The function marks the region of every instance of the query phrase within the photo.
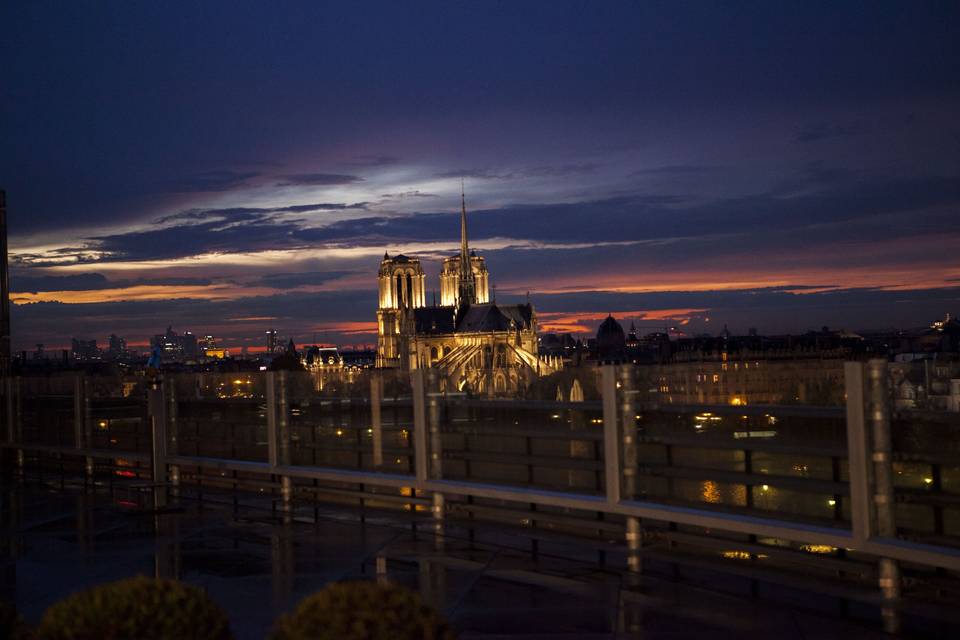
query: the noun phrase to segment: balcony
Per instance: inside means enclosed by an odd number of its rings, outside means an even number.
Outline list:
[[[260,637],[268,621],[306,592],[330,580],[356,575],[407,582],[449,615],[467,637],[545,633],[608,637],[613,633],[752,633],[795,637],[799,630],[862,634],[883,630],[913,637],[955,632],[960,626],[956,606],[960,592],[960,419],[958,415],[891,411],[884,362],[848,363],[844,370],[846,406],[666,403],[643,382],[644,368],[606,366],[598,371],[599,400],[582,402],[480,399],[440,391],[432,372],[281,373],[168,376],[161,384],[75,377],[5,380],[4,471],[8,480],[4,514],[8,546],[6,591],[39,607],[72,584],[146,572],[200,582],[248,623],[249,637]],[[78,562],[95,569],[87,575],[67,569]],[[46,551],[67,561],[51,567]]]

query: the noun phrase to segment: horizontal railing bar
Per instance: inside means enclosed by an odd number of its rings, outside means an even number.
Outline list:
[[[936,546],[896,539],[872,538],[861,544],[856,550],[882,557],[888,557],[919,564],[937,567],[953,571],[960,571],[960,549],[948,547]]]
[[[99,458],[127,458],[140,461],[149,461],[151,457],[150,453],[103,449],[79,449],[74,447],[37,444],[0,442],[0,448],[77,456]]]
[[[902,462],[913,462],[931,464],[939,464],[956,465],[960,466],[960,452],[952,452],[948,451],[938,452],[917,452],[898,450],[892,451],[892,460]],[[958,425],[958,431],[960,431],[960,425]]]
[[[896,423],[920,420],[926,422],[935,422],[943,424],[958,425],[958,418],[955,412],[929,410],[915,409],[900,409],[893,412],[892,416],[894,430],[898,425]]]
[[[509,409],[534,410],[553,410],[564,411],[568,410],[602,412],[602,403],[598,401],[568,402],[522,400],[508,399],[471,399],[464,397],[447,397],[446,402],[452,406],[474,408]]]
[[[297,478],[315,479],[328,481],[403,487],[416,487],[416,476],[402,474],[359,471],[353,470],[341,470],[319,467],[277,466],[273,472],[279,474]]]
[[[604,468],[603,462],[590,458],[577,458],[554,456],[538,456],[518,454],[509,454],[492,451],[478,451],[444,450],[442,456],[444,460],[467,460],[493,462],[518,466],[549,467],[561,472],[572,469],[581,470],[600,470]]]
[[[939,492],[934,492],[929,489],[911,488],[898,487],[894,486],[895,497],[898,502],[915,503],[928,505],[949,506],[953,507],[960,504],[960,494],[954,494]]]
[[[404,486],[456,494],[590,511],[610,513],[713,529],[849,548],[853,541],[851,533],[843,529],[783,521],[744,515],[713,512],[694,508],[639,501],[625,501],[612,505],[602,496],[569,493],[528,487],[523,488],[449,480],[427,480],[419,487],[414,476],[408,475],[312,467],[284,466],[271,467],[267,462],[184,456],[168,457],[168,463],[217,469],[283,475],[340,482],[389,486]],[[870,539],[860,543],[855,550],[874,555],[953,570],[960,570],[960,550],[893,539]],[[121,451],[12,443],[0,443],[3,448],[106,459],[121,457],[148,462],[151,455],[141,452]],[[735,407],[735,413],[745,407]]]
[[[317,494],[333,495],[338,496],[373,501],[378,501],[391,503],[425,505],[433,504],[431,499],[411,496],[405,496],[394,494],[386,494],[367,491],[354,491],[332,487],[304,485],[295,485],[295,495],[304,494]]]
[[[841,406],[779,405],[677,404],[652,403],[638,405],[638,413],[673,413],[686,414],[709,413],[728,415],[764,416],[773,415],[778,418],[785,417],[835,418],[842,420],[845,416],[845,408]]]
[[[779,487],[796,489],[800,491],[844,495],[849,494],[849,483],[835,482],[830,480],[755,473],[696,467],[684,467],[676,465],[652,464],[640,463],[638,470],[639,475],[655,477],[667,477],[698,480],[703,479],[746,485],[770,485]]]
[[[847,454],[847,449],[803,446],[751,438],[724,440],[707,439],[706,437],[686,437],[650,435],[639,435],[637,444],[651,444],[692,448],[735,450],[804,455],[809,455],[824,458],[830,458],[834,457],[845,458]]]
[[[602,425],[594,425],[592,430],[570,430],[564,425],[553,428],[533,428],[517,427],[511,428],[463,425],[457,424],[453,426],[448,426],[442,430],[444,435],[485,436],[497,436],[523,438],[538,438],[556,440],[603,441]]]
[[[600,530],[622,536],[625,528],[623,522],[604,520],[580,518],[547,511],[530,511],[529,509],[511,508],[487,505],[470,504],[461,502],[449,503],[450,511],[455,512],[502,517],[515,517],[528,520],[532,522],[554,524],[586,529]],[[532,525],[525,527],[527,529],[534,529],[539,528]],[[548,528],[547,531],[555,531]]]
[[[636,501],[623,501],[613,506],[604,497],[533,488],[518,489],[514,487],[447,480],[430,480],[425,483],[424,487],[431,490],[496,499],[540,504],[566,508],[605,512],[749,534],[754,534],[805,542],[820,542],[834,546],[846,547],[853,541],[849,531],[836,528],[787,522],[745,515],[721,513],[686,507]]]

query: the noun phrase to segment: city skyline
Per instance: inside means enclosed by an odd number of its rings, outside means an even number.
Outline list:
[[[723,7],[617,4],[615,9],[573,2],[514,6],[423,4],[421,14],[388,4],[353,8],[300,6],[279,17],[260,5],[211,5],[180,12],[150,6],[54,7],[33,4],[2,9],[11,35],[0,47],[5,60],[0,130],[9,150],[0,160],[0,177],[8,202],[14,347],[65,346],[72,336],[104,339],[113,332],[137,345],[168,326],[221,336],[228,347],[257,346],[269,326],[303,342],[354,344],[375,342],[376,271],[383,252],[416,254],[433,282],[443,258],[457,253],[460,179],[465,178],[472,244],[498,266],[490,281],[503,303],[521,302],[530,291],[544,329],[592,331],[609,312],[647,332],[676,324],[689,333],[758,330],[764,333],[800,333],[826,325],[853,330],[919,327],[960,309],[960,237],[955,222],[960,201],[960,83],[956,81],[958,9],[948,4],[875,3],[867,7],[797,4],[758,5],[741,13]]]

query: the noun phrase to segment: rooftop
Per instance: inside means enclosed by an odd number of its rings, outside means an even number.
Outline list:
[[[180,511],[159,517],[131,508],[125,494],[61,492],[34,484],[5,495],[2,535],[20,550],[4,559],[2,595],[14,599],[27,621],[37,622],[46,606],[76,590],[136,574],[174,576],[207,590],[228,615],[238,640],[262,640],[277,616],[329,582],[346,579],[377,579],[377,557],[385,558],[386,578],[419,591],[427,602],[444,611],[464,638],[582,638],[641,637],[659,639],[739,637],[743,634],[789,640],[814,637],[879,638],[883,635],[812,610],[826,603],[811,601],[800,608],[718,593],[745,589],[735,578],[720,578],[708,570],[691,570],[689,581],[712,585],[710,590],[644,575],[640,590],[624,590],[623,562],[613,557],[603,566],[579,544],[543,537],[534,555],[529,538],[493,526],[477,529],[472,541],[467,531],[450,525],[439,549],[421,517],[418,533],[411,528],[416,519],[368,513],[364,523],[355,510],[331,507],[304,514],[290,526],[272,517],[267,501],[251,502],[236,510],[224,504],[186,502]],[[15,517],[10,505],[20,505]]]

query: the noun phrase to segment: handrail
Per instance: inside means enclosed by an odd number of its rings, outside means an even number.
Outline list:
[[[413,372],[409,395],[395,397],[303,397],[289,403],[282,378],[267,373],[264,398],[182,398],[180,405],[262,406],[267,438],[264,461],[189,455],[177,451],[167,429],[176,426],[176,401],[169,416],[164,388],[149,390],[152,454],[91,447],[89,404],[85,385],[77,385],[74,400],[74,447],[22,443],[22,424],[7,423],[1,448],[87,458],[87,474],[93,474],[93,459],[123,458],[149,462],[159,486],[178,486],[181,466],[278,477],[284,513],[292,512],[293,479],[406,489],[419,501],[431,498],[431,516],[441,528],[448,495],[614,516],[604,527],[622,526],[630,554],[639,553],[643,520],[835,547],[877,557],[884,580],[899,580],[899,572],[890,573],[890,562],[901,561],[960,571],[960,549],[911,542],[877,534],[875,505],[906,498],[936,505],[952,505],[957,501],[906,489],[884,495],[873,481],[874,465],[890,465],[893,458],[937,463],[955,458],[952,452],[882,452],[870,427],[878,414],[898,419],[945,420],[922,412],[893,412],[877,403],[876,387],[867,395],[866,366],[876,380],[876,364],[847,363],[847,407],[822,407],[798,405],[729,405],[644,402],[627,369],[603,368],[601,401],[571,402],[473,398],[454,393],[445,397],[422,370]],[[824,493],[850,507],[851,521],[820,524],[792,519],[786,513],[766,515],[671,503],[643,496],[637,475],[683,479],[706,479],[748,486],[767,484],[808,493]],[[385,456],[405,456],[412,473],[292,464],[291,453],[307,450],[312,444],[303,440],[293,446],[291,434],[300,426],[290,413],[302,400],[319,407],[369,407],[370,421],[343,423],[350,436],[369,428],[374,463],[379,469]],[[822,447],[751,439],[734,440],[684,435],[645,432],[634,416],[701,415],[794,418],[846,421],[847,445]],[[666,453],[667,464],[636,462],[639,445],[744,451],[741,470],[676,465]],[[832,478],[812,478],[758,473],[750,452],[780,453],[830,458]],[[479,410],[575,412],[598,415],[583,429],[571,430],[566,422],[537,424],[526,417],[514,429],[501,423],[459,422],[459,418]],[[448,465],[455,460],[465,465],[478,461],[529,467],[529,481],[514,483],[451,477],[460,467]],[[526,437],[526,453],[504,447],[504,452],[444,449],[444,437],[453,433],[464,436]],[[563,490],[534,485],[536,468],[573,472],[592,472],[597,484]],[[385,419],[383,408],[409,406],[409,449],[383,445],[383,434],[400,428]],[[584,441],[586,455],[549,455],[559,450],[555,443],[537,450],[532,439]],[[346,440],[342,443],[328,443],[325,450],[366,455],[366,442]],[[22,396],[14,402],[8,397],[7,420],[19,420]],[[850,481],[841,481],[839,468],[846,458]],[[110,402],[117,408],[135,407],[137,402]],[[194,435],[183,432],[177,442],[184,443]]]

